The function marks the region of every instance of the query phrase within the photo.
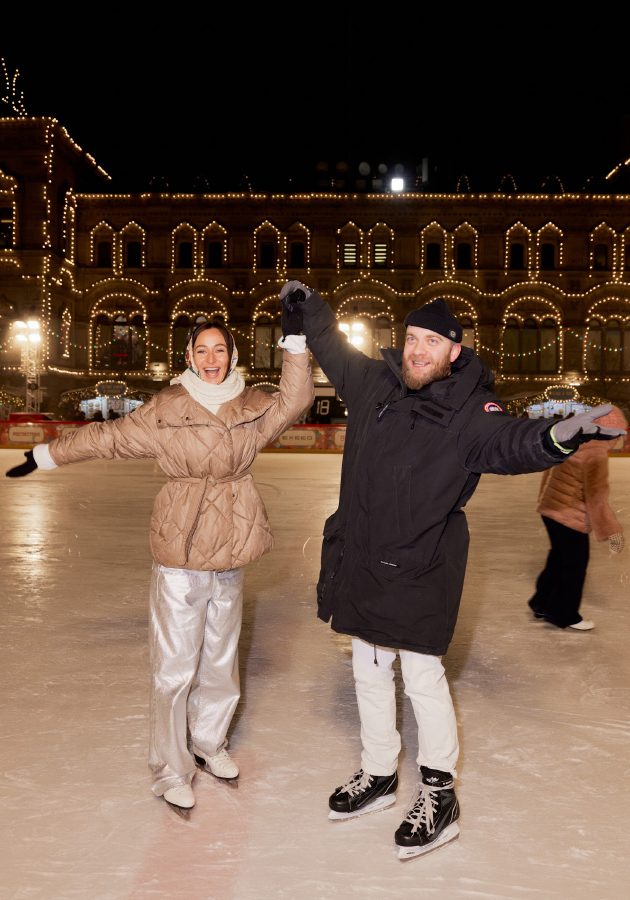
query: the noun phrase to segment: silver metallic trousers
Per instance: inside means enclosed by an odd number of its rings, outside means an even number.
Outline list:
[[[196,770],[193,753],[205,758],[216,755],[225,745],[225,738],[240,695],[238,664],[238,644],[242,622],[243,568],[224,572],[200,571],[165,567],[154,562],[150,596],[149,630],[151,679],[149,767],[153,775],[152,791],[159,796],[174,785],[190,783]]]

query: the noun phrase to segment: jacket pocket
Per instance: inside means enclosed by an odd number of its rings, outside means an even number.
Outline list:
[[[440,553],[435,560],[427,561],[417,548],[409,550],[384,550],[372,552],[369,562],[369,568],[380,577],[390,581],[410,579],[412,580],[418,577],[440,562]]]

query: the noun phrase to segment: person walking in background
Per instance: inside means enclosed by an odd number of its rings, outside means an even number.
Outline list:
[[[551,547],[544,570],[540,573],[536,585],[536,592],[528,603],[535,616],[561,628],[568,627],[578,631],[589,631],[595,626],[593,621],[583,619],[579,611],[589,558],[589,533],[593,530],[598,541],[608,540],[612,552],[619,553],[624,547],[623,530],[608,503],[608,444],[596,441],[582,444],[577,451],[558,467],[546,470],[543,475],[537,507],[549,535]],[[627,428],[627,422],[619,409],[614,406],[611,412],[595,420],[596,424],[610,428]]]

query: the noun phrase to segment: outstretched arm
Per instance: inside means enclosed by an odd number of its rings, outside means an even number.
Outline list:
[[[96,458],[121,459],[154,457],[156,453],[152,436],[150,424],[155,417],[154,401],[150,401],[123,418],[101,423],[94,422],[77,429],[74,433],[66,435],[47,444],[38,445],[26,454],[27,462],[6,473],[8,477],[20,477],[38,468],[46,470]]]
[[[282,371],[276,403],[265,412],[258,421],[259,436],[257,452],[284,432],[300,415],[311,407],[314,401],[314,392],[310,361],[310,354],[306,346],[305,336],[293,334],[282,339],[283,355]]]
[[[592,439],[613,440],[625,432],[615,429],[602,428],[594,425],[593,420],[605,415],[612,410],[611,406],[601,406],[573,418],[554,423],[544,420],[528,420],[516,419],[503,410],[499,401],[484,394],[479,396],[478,407],[460,433],[458,440],[458,453],[461,465],[470,472],[513,475],[544,470],[562,462],[582,443]]]
[[[365,387],[365,381],[373,370],[379,371],[383,363],[368,357],[351,344],[340,330],[335,316],[330,307],[316,291],[311,291],[296,281],[290,281],[284,287],[279,295],[284,307],[283,318],[283,333],[286,327],[297,326],[297,317],[301,316],[301,327],[306,336],[309,347],[327,377],[343,401],[350,407]],[[301,291],[305,296],[301,301],[296,294]]]

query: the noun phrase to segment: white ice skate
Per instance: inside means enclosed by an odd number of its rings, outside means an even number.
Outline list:
[[[196,750],[194,754],[196,764],[199,768],[226,783],[231,787],[238,788],[239,768],[229,755],[224,747],[219,753],[211,757],[201,757]]]
[[[174,811],[182,818],[187,819],[190,813],[190,809],[195,805],[195,799],[194,794],[190,785],[186,784],[182,785],[177,785],[169,789],[162,795],[164,799]]]
[[[587,631],[591,630],[595,627],[595,623],[593,621],[582,619],[581,621],[568,626],[570,628],[577,631]]]

